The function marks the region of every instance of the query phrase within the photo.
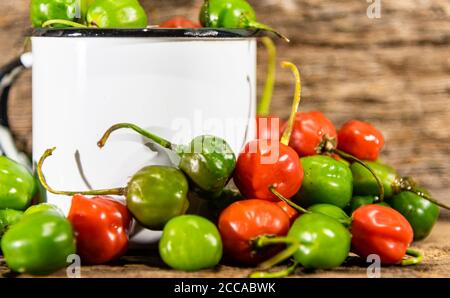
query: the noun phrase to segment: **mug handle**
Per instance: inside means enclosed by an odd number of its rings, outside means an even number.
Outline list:
[[[30,68],[32,64],[32,58],[31,53],[25,53],[0,68],[0,155],[5,155],[16,161],[25,165],[30,166],[29,161],[25,154],[19,152],[14,143],[14,140],[9,129],[10,128],[8,114],[8,104],[9,92],[13,84],[19,76],[26,68]]]

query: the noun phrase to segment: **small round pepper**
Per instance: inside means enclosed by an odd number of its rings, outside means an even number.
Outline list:
[[[273,32],[285,40],[289,42],[289,39],[272,28],[256,21],[256,14],[252,6],[245,0],[205,0],[201,8],[199,18],[200,22],[204,27],[221,28],[250,28],[261,29]]]
[[[165,21],[159,25],[159,28],[201,28],[200,24],[194,22],[185,17],[181,16],[175,16]]]
[[[29,205],[37,190],[36,182],[32,174],[22,165],[4,156],[0,156],[0,209],[6,209],[25,210]]]
[[[9,229],[9,227],[15,224],[21,220],[23,216],[23,212],[21,211],[10,209],[2,209],[4,210],[0,210],[0,238],[2,237],[5,232]]]
[[[159,253],[164,262],[172,268],[179,270],[190,271],[195,271],[216,266],[222,258],[222,241],[219,232],[214,224],[205,218],[195,215],[183,215],[174,218],[169,221],[164,228],[159,244]]]
[[[193,190],[205,194],[220,193],[225,186],[229,181],[236,165],[236,158],[231,148],[226,141],[218,137],[206,135],[196,137],[187,145],[176,145],[149,132],[133,124],[127,123],[121,123],[114,125],[105,132],[98,145],[101,149],[104,145],[113,131],[124,128],[131,129],[163,147],[176,152],[180,157],[179,167],[188,177],[191,183]]]
[[[31,0],[30,7],[30,16],[33,27],[41,27],[43,23],[49,20],[58,19],[70,21],[74,21],[78,17],[77,13],[79,9],[79,0]]]
[[[224,251],[227,256],[244,264],[253,265],[258,263],[267,259],[279,251],[280,247],[270,247],[258,250],[254,247],[253,240],[260,236],[266,235],[271,236],[282,236],[286,235],[289,229],[290,223],[288,216],[278,205],[272,202],[256,199],[250,199],[239,201],[232,204],[223,211],[220,216],[218,226],[223,241]]]
[[[384,138],[381,132],[369,123],[357,120],[350,120],[341,127],[338,133],[338,149],[348,153],[362,160],[377,160],[384,145]]]
[[[379,256],[382,264],[396,264],[400,263],[407,252],[408,247],[413,239],[413,231],[411,226],[407,220],[397,211],[388,207],[376,205],[365,205],[355,210],[352,216],[353,219],[351,227],[352,239],[352,251],[364,258],[374,253]]]
[[[404,191],[412,192],[429,201],[445,209],[450,209],[450,206],[433,198],[432,196],[418,188],[414,180],[410,177],[401,177],[395,169],[385,164],[379,162],[367,161],[365,163],[382,183],[384,189],[385,197],[389,198]],[[377,181],[374,180],[374,175],[361,165],[356,163],[355,163],[350,166],[353,177],[353,191],[354,195],[363,196],[373,196],[377,195],[378,191]]]
[[[55,148],[46,150],[40,159],[37,166],[37,171],[41,184],[51,193],[63,195],[92,195],[96,196],[109,195],[116,195],[125,196],[128,209],[136,219],[140,223],[145,227],[155,230],[162,229],[167,222],[172,218],[185,213],[189,206],[187,197],[188,191],[188,181],[182,172],[174,167],[164,166],[148,166],[141,169],[131,177],[126,187],[122,187],[109,189],[82,191],[62,191],[53,189],[47,183],[42,168],[45,159],[52,154]]]
[[[438,206],[414,193],[410,192],[400,192],[400,193],[386,200],[388,203],[405,217],[411,225],[413,229],[415,241],[421,240],[427,237],[430,233],[439,216],[440,211]],[[427,192],[423,189],[419,189],[423,192]]]
[[[101,28],[144,28],[148,26],[147,14],[143,8],[137,0],[97,0],[88,8],[86,19],[89,26]]]
[[[298,191],[302,183],[303,177],[303,170],[297,154],[293,149],[287,146],[293,126],[294,118],[301,100],[301,88],[300,75],[296,66],[289,62],[284,61],[281,65],[285,68],[290,68],[295,78],[295,92],[291,110],[291,114],[288,127],[283,134],[281,141],[270,139],[263,139],[253,140],[247,143],[238,158],[233,178],[236,185],[242,194],[248,198],[255,198],[269,200],[278,200],[271,189],[272,188],[279,192],[283,197],[290,198]]]
[[[331,204],[343,208],[349,203],[352,197],[352,174],[349,167],[343,163],[328,156],[318,155],[300,158],[305,174],[302,186],[293,199],[295,201],[302,206],[307,207],[316,204],[322,203]]]
[[[356,196],[351,199],[351,200],[349,204],[345,209],[347,213],[347,214],[351,216],[354,211],[360,207],[371,204],[375,204],[390,207],[390,205],[385,201],[377,202],[377,197],[375,196]]]
[[[76,249],[74,233],[70,222],[65,218],[51,210],[47,210],[24,216],[22,220],[12,226],[4,235],[1,241],[1,247],[7,264],[11,270],[21,273],[40,274],[50,274],[68,265],[67,260],[68,256],[76,253]]]

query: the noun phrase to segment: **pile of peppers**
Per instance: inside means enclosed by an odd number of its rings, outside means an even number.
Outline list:
[[[450,209],[447,205],[436,200],[410,177],[403,177],[392,167],[379,161],[380,154],[385,144],[383,133],[368,122],[353,119],[343,124],[339,129],[320,111],[300,112],[301,92],[300,72],[293,63],[283,61],[280,66],[292,72],[295,85],[290,117],[285,121],[269,112],[277,66],[275,45],[270,38],[264,36],[261,40],[268,53],[268,69],[263,94],[257,109],[257,137],[245,144],[237,157],[225,140],[212,135],[199,135],[187,144],[175,144],[133,123],[118,123],[107,129],[96,144],[101,148],[105,146],[111,134],[127,129],[139,134],[163,149],[171,151],[180,157],[175,165],[147,165],[130,177],[127,184],[110,189],[88,190],[61,190],[53,188],[45,177],[44,164],[57,148],[47,149],[36,164],[36,176],[23,166],[6,157],[0,156],[0,225],[1,251],[9,268],[16,273],[48,274],[67,267],[71,255],[78,254],[83,265],[103,264],[119,259],[127,253],[129,239],[136,224],[149,229],[162,231],[158,254],[167,266],[176,270],[191,271],[213,268],[222,262],[239,266],[251,266],[255,268],[250,277],[283,277],[295,272],[299,268],[328,270],[345,264],[351,252],[359,256],[363,263],[369,255],[378,254],[383,265],[405,266],[420,263],[423,255],[410,247],[411,243],[426,238],[431,232],[439,216],[440,207]],[[31,0],[31,18],[34,27],[49,27],[142,28],[147,26],[147,15],[137,0]],[[178,15],[160,24],[159,28],[197,28],[201,27],[258,28],[276,32],[272,28],[257,22],[254,10],[245,0],[206,0],[200,10],[200,25]],[[71,206],[68,214],[63,214],[56,206],[42,202],[40,187],[54,194],[71,196]],[[288,265],[280,271],[272,271],[272,267],[281,264]]]

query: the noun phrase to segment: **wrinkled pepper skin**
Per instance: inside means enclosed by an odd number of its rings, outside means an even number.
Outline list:
[[[220,216],[218,226],[223,242],[225,254],[232,259],[246,265],[254,265],[269,258],[279,251],[280,247],[276,246],[266,247],[260,250],[256,250],[251,242],[259,236],[269,235],[278,236],[282,236],[286,235],[289,229],[290,223],[288,216],[279,206],[272,202],[256,199],[249,199],[234,203],[225,209]]]
[[[302,206],[307,207],[316,204],[322,203],[335,205],[340,208],[344,208],[350,202],[352,195],[352,174],[349,167],[343,163],[328,156],[317,155],[300,158],[305,174],[302,186],[293,199],[295,201]]]
[[[210,0],[204,2],[201,9],[199,18],[201,24],[205,27],[210,27],[215,28],[219,27],[226,28],[240,28],[245,27],[245,23],[242,22],[241,17],[243,14],[249,20],[256,20],[256,14],[253,8],[247,1],[243,0]]]
[[[148,24],[147,14],[143,8],[137,0],[96,0],[88,9],[86,18],[88,26],[93,26],[101,28],[146,28]]]
[[[78,0],[31,0],[30,9],[30,19],[34,28],[41,27],[43,23],[49,20],[56,19],[60,19],[64,20],[73,21],[78,17],[76,13],[80,10]]]
[[[276,203],[287,215],[289,219],[291,224],[298,218],[299,214],[295,209],[290,206],[285,202],[283,201],[281,201]]]
[[[377,254],[380,258],[382,264],[389,265],[400,263],[405,255],[406,251],[413,239],[413,229],[407,220],[397,211],[391,208],[372,204],[363,206],[355,210],[352,216],[353,219],[351,227],[352,239],[352,251],[365,259],[372,254]]]
[[[414,240],[416,241],[425,239],[430,233],[439,216],[440,210],[438,206],[412,192],[400,192],[400,193],[391,198],[388,199],[389,204],[406,218],[413,228],[414,236]]]
[[[103,196],[99,196],[88,198],[81,195],[75,195],[72,199],[71,207],[67,218],[71,222],[75,232],[77,247],[77,254],[80,256],[83,263],[94,264],[102,264],[118,258],[125,254],[128,246],[128,237],[127,233],[131,220],[131,216],[125,206],[121,203],[109,197]]]
[[[299,243],[299,248],[293,256],[300,264],[306,268],[317,269],[329,269],[340,266],[346,259],[350,250],[351,236],[349,232],[344,226],[334,219],[326,215],[314,213],[301,215],[293,224],[288,234],[288,238],[296,239]]]
[[[75,239],[72,227],[68,220],[52,211],[42,211],[23,217],[21,221],[12,226],[4,235],[1,241],[1,247],[7,264],[10,269],[18,273],[43,274],[49,274],[67,266],[67,257],[72,254],[76,253]]]
[[[0,210],[0,238],[2,237],[4,233],[8,230],[9,227],[17,223],[21,220],[23,216],[23,212],[21,211],[10,209],[3,209],[5,210]]]
[[[337,140],[337,133],[334,125],[322,112],[316,111],[310,112],[297,112],[289,144],[297,153],[300,157],[316,155],[322,153],[321,145],[326,139],[336,144]]]
[[[198,136],[192,140],[190,144],[183,148],[183,151],[179,153],[181,158],[179,166],[182,171],[188,176],[194,190],[203,193],[217,193],[221,192],[230,179],[236,166],[236,158],[233,151],[223,139],[213,136]]]
[[[30,204],[32,199],[36,193],[37,189],[36,181],[33,176],[25,167],[14,161],[4,156],[0,156],[0,209],[6,209],[25,210]]]
[[[167,222],[174,217],[185,213],[189,205],[187,198],[188,190],[188,182],[184,174],[179,170],[175,168],[166,166],[148,166],[137,172],[130,180],[128,184],[127,199],[127,207],[133,215],[143,226],[153,230],[161,230]]]
[[[242,194],[248,198],[254,198],[275,201],[280,201],[269,189],[272,186],[283,196],[288,199],[295,195],[302,184],[304,174],[302,166],[296,153],[293,149],[277,141],[271,140],[254,140],[248,142],[239,156],[233,178],[236,185]]]
[[[369,123],[357,120],[350,120],[341,127],[338,133],[338,149],[339,149],[362,160],[369,160],[373,161],[377,160],[385,142],[382,133]]]
[[[195,271],[213,267],[217,265],[221,259],[223,250],[221,237],[217,228],[213,223],[206,219],[196,215],[183,215],[172,219],[165,225],[159,244],[159,252],[162,259],[167,265],[174,269],[186,271]]]
[[[379,194],[378,186],[375,179],[368,170],[359,164],[353,163],[350,167],[353,177],[353,194],[356,196],[375,196]],[[395,187],[395,183],[399,176],[395,169],[387,165],[378,162],[368,161],[364,161],[375,173],[381,181],[384,187],[384,195],[386,199],[394,195]]]
[[[390,205],[384,201],[383,202],[375,203],[375,196],[356,196],[351,199],[351,200],[349,204],[345,209],[348,215],[351,216],[354,211],[360,207],[371,204],[375,204],[390,207]]]

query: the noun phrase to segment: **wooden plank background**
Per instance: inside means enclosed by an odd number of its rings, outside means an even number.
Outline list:
[[[450,104],[450,5],[448,0],[423,0],[381,1],[381,19],[369,19],[366,14],[369,3],[365,0],[250,0],[257,12],[259,20],[268,23],[289,36],[292,40],[290,45],[277,40],[279,59],[291,60],[302,67],[304,110],[322,109],[338,126],[351,117],[373,122],[384,132],[387,142],[382,158],[396,167],[405,175],[412,175],[442,200],[450,202]],[[28,8],[29,0],[1,0],[0,5],[0,65],[7,62],[22,51],[25,36],[29,28]],[[12,116],[12,127],[20,147],[30,153],[31,147],[31,76],[28,72],[21,77],[12,91],[10,111]],[[185,15],[195,20],[202,0],[141,0],[149,13],[150,23],[156,24],[173,15]],[[293,89],[290,73],[279,69],[272,110],[274,114],[286,117]],[[264,51],[259,52],[259,87],[262,88],[265,68]]]

